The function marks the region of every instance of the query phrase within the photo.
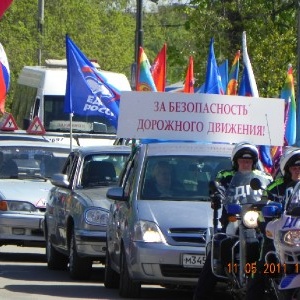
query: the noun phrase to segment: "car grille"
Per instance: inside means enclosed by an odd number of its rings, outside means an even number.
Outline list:
[[[169,231],[169,236],[174,242],[178,243],[189,244],[200,245],[204,245],[206,244],[206,240],[207,228],[170,228]]]
[[[201,269],[199,268],[184,268],[183,266],[177,265],[162,265],[164,264],[160,265],[161,272],[163,276],[168,277],[188,278],[198,278],[201,271]]]

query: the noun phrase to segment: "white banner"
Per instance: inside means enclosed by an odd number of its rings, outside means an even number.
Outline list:
[[[227,142],[234,143],[245,141],[258,145],[267,145],[282,146],[284,139],[284,100],[275,98],[261,98],[205,94],[170,93],[154,92],[122,92],[121,95],[118,123],[117,137],[122,138],[149,139],[180,140],[185,140],[211,142]]]

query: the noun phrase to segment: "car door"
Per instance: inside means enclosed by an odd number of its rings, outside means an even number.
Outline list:
[[[118,265],[119,261],[120,263],[121,245],[125,238],[125,244],[127,244],[129,234],[128,229],[128,225],[129,219],[131,214],[130,211],[132,207],[132,200],[131,196],[138,162],[137,161],[137,154],[133,158],[128,161],[126,167],[125,166],[126,171],[120,181],[124,192],[124,197],[128,199],[125,201],[115,201],[112,207],[112,219],[110,231],[111,239],[113,245],[112,260]]]
[[[79,159],[77,153],[72,153],[69,157],[63,169],[63,174],[66,174],[68,176],[69,186],[67,187],[57,187],[55,192],[57,200],[56,202],[55,211],[57,223],[57,230],[56,234],[57,236],[58,246],[66,250],[67,248],[67,224],[69,208],[69,203],[71,202],[73,182],[76,171],[76,167]]]

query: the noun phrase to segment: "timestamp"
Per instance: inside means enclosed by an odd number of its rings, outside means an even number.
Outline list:
[[[264,275],[275,275],[291,273],[295,274],[299,274],[300,272],[300,268],[299,264],[290,264],[270,263],[264,263],[263,268],[260,272]],[[246,263],[243,268],[244,273],[248,275],[257,273],[259,271],[256,262],[252,262],[254,263]],[[228,263],[227,265],[227,269],[229,273],[238,273],[239,271],[239,264],[237,263]]]

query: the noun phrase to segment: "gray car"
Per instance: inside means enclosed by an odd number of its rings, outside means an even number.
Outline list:
[[[0,141],[0,246],[5,245],[32,246],[41,247],[46,246],[42,228],[46,206],[46,201],[48,193],[52,186],[50,179],[53,174],[61,169],[65,162],[70,151],[69,147],[65,145],[34,141]]]
[[[206,245],[210,240],[213,233],[213,212],[210,205],[209,192],[209,182],[215,178],[217,172],[222,169],[232,168],[230,157],[233,146],[228,144],[175,143],[153,143],[140,145],[128,161],[120,180],[121,186],[108,189],[107,197],[113,201],[110,210],[107,228],[107,249],[105,273],[105,287],[110,288],[119,288],[119,294],[123,297],[139,297],[141,285],[143,283],[174,287],[195,285],[200,272],[206,258]],[[154,177],[160,178],[162,185],[158,184]]]
[[[61,173],[53,175],[52,182],[55,186],[49,192],[45,217],[44,227],[45,237],[47,242],[46,249],[47,263],[49,269],[66,269],[68,265],[71,278],[78,279],[84,279],[90,276],[92,269],[92,265],[95,261],[104,263],[106,251],[106,229],[109,210],[111,201],[106,199],[106,193],[108,188],[117,185],[120,173],[130,153],[131,148],[127,146],[86,146],[77,149],[71,153]]]

